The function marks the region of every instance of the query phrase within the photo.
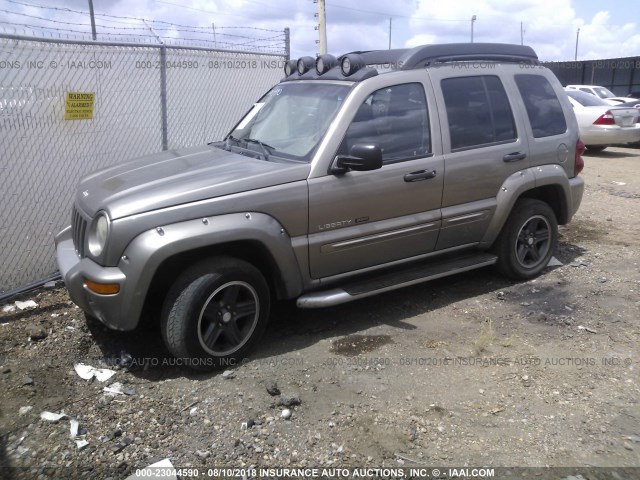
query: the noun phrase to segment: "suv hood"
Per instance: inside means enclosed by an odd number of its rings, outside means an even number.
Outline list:
[[[106,210],[112,220],[157,209],[306,179],[310,171],[310,164],[279,163],[248,157],[211,146],[205,145],[186,149],[165,151],[138,158],[91,174],[81,181],[76,198],[76,203],[86,214],[93,216],[100,210]]]

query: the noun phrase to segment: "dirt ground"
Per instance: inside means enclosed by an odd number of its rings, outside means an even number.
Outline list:
[[[640,458],[640,149],[610,148],[601,153],[584,155],[586,190],[582,206],[571,224],[562,228],[557,258],[562,265],[549,267],[541,277],[523,284],[506,280],[488,268],[408,288],[338,307],[304,312],[287,303],[276,307],[268,333],[256,354],[223,373],[196,374],[174,363],[163,347],[158,331],[150,326],[129,334],[114,333],[86,320],[61,287],[45,288],[11,300],[34,300],[38,307],[0,313],[0,466],[4,478],[125,478],[140,468],[166,458],[179,468],[242,467],[325,467],[502,466],[639,467]],[[82,380],[73,367],[79,362],[117,372],[106,382]],[[55,423],[40,419],[42,411],[67,414]],[[117,382],[124,393],[111,396],[102,389]],[[71,419],[79,422],[78,436],[70,438]],[[291,418],[282,418],[283,409],[290,409]],[[629,473],[612,478],[633,478]]]

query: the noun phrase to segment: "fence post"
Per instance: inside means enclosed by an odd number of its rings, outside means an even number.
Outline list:
[[[290,31],[289,27],[284,28],[285,40],[285,51],[286,61],[290,61]]]
[[[160,82],[161,110],[162,132],[162,150],[168,150],[168,129],[167,106],[167,94],[166,71],[166,54],[167,50],[166,45],[162,44],[160,47]]]

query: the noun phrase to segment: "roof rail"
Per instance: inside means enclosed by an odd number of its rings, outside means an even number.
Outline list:
[[[426,67],[438,63],[458,61],[497,61],[501,62],[538,64],[538,57],[534,50],[528,46],[511,44],[489,43],[453,43],[449,44],[425,45],[407,49],[384,50],[361,52],[352,52],[361,55],[367,65],[376,65],[393,64],[396,70],[408,70]]]

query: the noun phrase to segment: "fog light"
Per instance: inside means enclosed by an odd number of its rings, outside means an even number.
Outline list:
[[[113,295],[119,293],[120,288],[120,284],[106,284],[95,282],[89,279],[85,279],[85,284],[88,289],[93,292],[98,294],[105,295]]]

